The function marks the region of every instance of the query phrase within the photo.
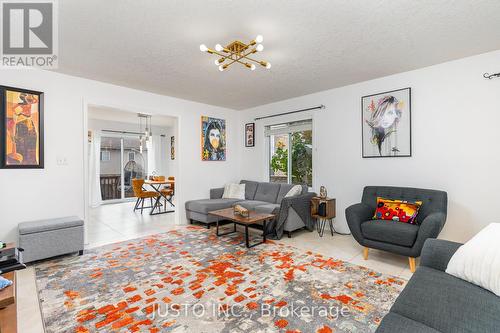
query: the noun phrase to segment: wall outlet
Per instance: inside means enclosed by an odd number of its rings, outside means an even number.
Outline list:
[[[57,157],[56,160],[57,165],[61,166],[65,166],[68,165],[68,162],[66,157]]]

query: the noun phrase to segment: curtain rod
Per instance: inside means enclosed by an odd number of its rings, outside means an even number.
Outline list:
[[[314,110],[319,109],[325,109],[325,105],[321,105],[313,107],[298,110],[287,112],[272,115],[260,117],[255,118],[255,121],[268,118],[276,117],[280,116],[285,115],[302,112]]]
[[[125,131],[109,130],[102,130],[102,132],[116,133],[123,134],[129,134],[138,135],[140,136],[144,134],[144,133],[135,132]],[[167,135],[163,134],[160,134],[161,137],[165,137]]]

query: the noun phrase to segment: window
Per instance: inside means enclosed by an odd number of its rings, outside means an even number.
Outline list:
[[[312,188],[312,120],[301,121],[275,125],[267,126],[265,131],[266,135],[269,139],[269,177],[271,182],[307,185]]]
[[[128,161],[135,161],[135,152],[129,152],[128,155]]]
[[[101,150],[100,155],[100,160],[103,162],[109,162],[111,158],[111,154],[110,151],[106,150]]]

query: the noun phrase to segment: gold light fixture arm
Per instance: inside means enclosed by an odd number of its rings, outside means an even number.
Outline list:
[[[204,44],[200,45],[200,50],[207,53],[216,55],[221,57],[214,62],[219,66],[219,70],[223,71],[235,63],[241,64],[252,70],[256,68],[254,64],[244,61],[244,59],[262,66],[269,69],[271,66],[269,62],[257,60],[250,56],[255,53],[262,51],[264,47],[260,44],[263,40],[263,37],[259,35],[248,44],[242,42],[237,40],[229,44],[224,47],[219,44],[216,45],[215,50],[207,48]]]

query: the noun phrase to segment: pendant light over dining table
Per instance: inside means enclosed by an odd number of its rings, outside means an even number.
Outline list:
[[[140,141],[140,152],[142,155],[143,151],[143,145],[148,143],[151,139],[152,135],[151,122],[151,115],[144,114],[140,113],[138,113],[139,121],[139,133],[142,133],[139,137]],[[143,121],[144,123],[144,129],[143,126]]]

